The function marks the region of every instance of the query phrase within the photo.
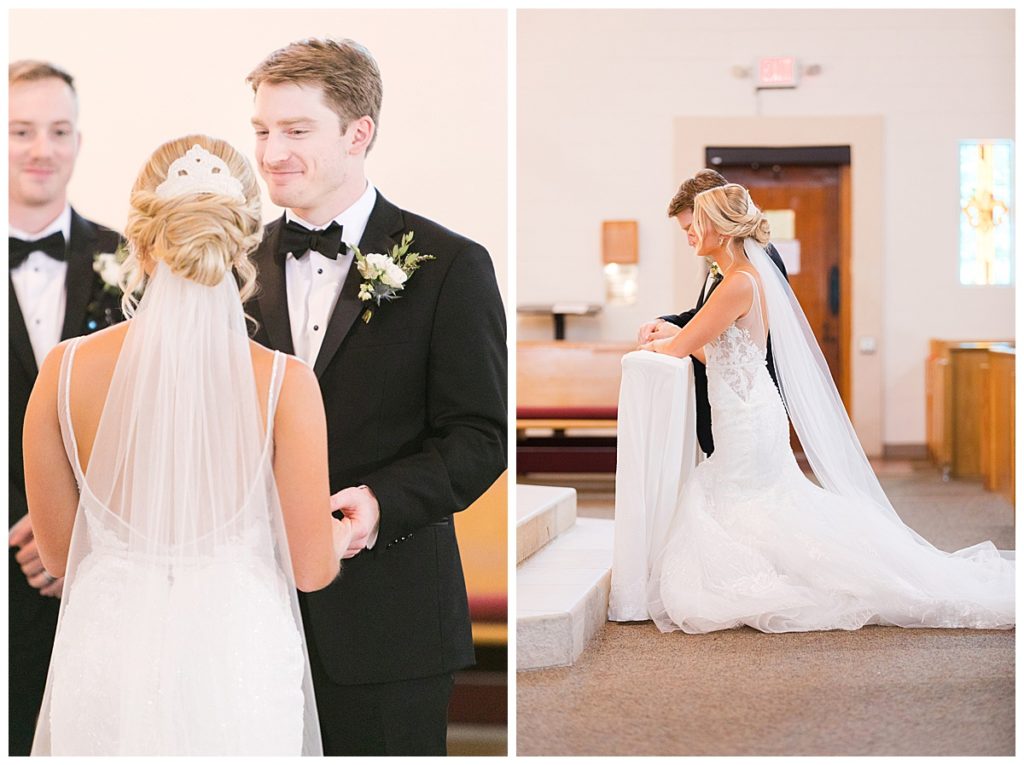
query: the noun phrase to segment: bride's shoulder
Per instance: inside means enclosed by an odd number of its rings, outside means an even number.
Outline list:
[[[133,320],[129,319],[80,338],[76,354],[85,352],[83,355],[102,354],[112,351],[116,357],[122,345]],[[72,341],[63,341],[67,343]]]
[[[295,389],[301,389],[304,395],[310,387],[310,383],[318,389],[318,383],[314,372],[304,361],[292,355],[281,353],[283,368],[280,372],[282,379],[282,397],[294,395]],[[250,340],[250,347],[254,371],[258,379],[268,385],[273,373],[274,363],[278,352],[267,348],[257,342]]]
[[[730,270],[724,277],[718,291],[739,296],[745,296],[750,294],[753,288],[750,276],[754,276],[746,269],[737,267]]]
[[[49,351],[40,370],[40,377],[45,378],[57,375],[64,356],[71,344],[76,343],[76,368],[81,363],[87,366],[94,361],[100,360],[115,361],[125,338],[131,319],[103,329],[88,335],[63,340]]]
[[[728,273],[723,281],[723,287],[728,280],[733,286],[733,289],[743,290],[748,292],[752,290],[755,285],[759,285],[760,280],[756,269],[745,267],[738,267],[733,269]]]
[[[282,354],[284,361],[279,398],[274,420],[278,426],[288,423],[307,423],[320,421],[324,418],[322,398],[318,380],[312,368],[302,360],[292,355]],[[285,432],[291,432],[289,427]]]

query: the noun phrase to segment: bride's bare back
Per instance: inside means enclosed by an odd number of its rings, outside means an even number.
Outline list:
[[[344,549],[343,539],[333,539],[351,534],[350,525],[332,520],[329,499],[326,423],[319,386],[313,371],[296,358],[288,356],[273,428],[274,457],[273,465],[297,586],[307,592],[330,584],[340,570],[335,548]],[[63,443],[57,413],[58,380],[66,342],[53,349],[44,362],[29,402],[24,429],[26,488],[33,529],[44,566],[52,575],[63,576],[78,502],[78,488]],[[70,415],[83,471],[87,469],[116,365],[130,325],[128,321],[81,339],[75,355],[70,388]],[[258,397],[262,432],[266,432],[267,405],[275,353],[250,340],[249,345]]]
[[[87,467],[117,361],[131,322],[127,321],[116,325],[89,336],[81,341],[76,352],[70,392],[70,408],[73,427],[76,435],[80,462],[84,471]],[[273,367],[274,353],[260,344],[249,341],[261,420],[261,429],[265,434],[268,397]],[[297,361],[290,358],[285,375],[285,382]],[[275,415],[275,426],[279,424],[280,412]],[[275,427],[275,444],[277,436]]]

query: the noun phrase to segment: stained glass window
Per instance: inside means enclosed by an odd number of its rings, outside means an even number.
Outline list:
[[[1009,140],[980,141],[976,140],[960,141],[960,227],[959,231],[960,283],[966,285],[1009,285],[1013,283],[1012,263],[1013,241],[1012,210],[1013,168],[1013,142]]]

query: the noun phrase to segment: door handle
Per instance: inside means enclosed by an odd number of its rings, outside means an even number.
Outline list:
[[[829,274],[828,295],[828,302],[830,313],[834,316],[838,315],[840,307],[840,290],[839,267],[835,265],[830,268]]]

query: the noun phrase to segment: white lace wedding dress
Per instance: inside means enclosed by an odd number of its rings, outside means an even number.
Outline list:
[[[649,612],[660,629],[701,633],[745,625],[767,632],[855,629],[867,624],[931,627],[999,628],[1014,625],[1014,564],[987,542],[950,554],[932,547],[891,514],[880,512],[867,501],[826,490],[804,477],[790,447],[787,411],[765,365],[765,330],[758,298],[750,310],[705,347],[709,398],[713,416],[714,454],[698,466],[683,490],[665,547],[654,563],[648,591]],[[747,272],[759,297],[758,280]]]
[[[172,274],[161,263],[125,339],[86,470],[82,471],[71,409],[77,339],[65,349],[59,383],[58,414],[66,450],[80,493],[54,650],[32,754],[89,755],[293,755],[322,753],[299,613],[272,468],[274,415],[285,369],[284,356],[276,353],[262,421],[239,294],[230,274],[218,288],[203,287]]]

